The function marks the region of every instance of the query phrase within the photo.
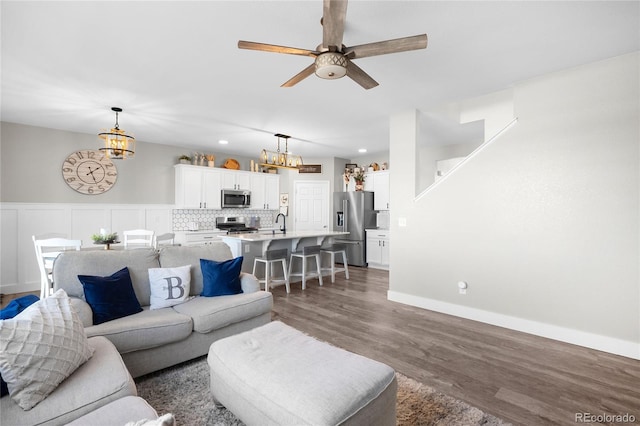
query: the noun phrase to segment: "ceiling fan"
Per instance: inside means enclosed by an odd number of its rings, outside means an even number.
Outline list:
[[[360,68],[352,62],[354,59],[412,50],[423,49],[427,47],[427,38],[426,34],[347,47],[342,43],[344,31],[347,4],[347,0],[323,0],[323,15],[321,22],[323,29],[323,41],[315,50],[311,50],[239,40],[238,45],[239,49],[246,49],[305,56],[309,56],[315,58],[314,62],[282,85],[281,87],[291,87],[314,73],[319,77],[327,79],[337,79],[346,75],[366,89],[370,89],[378,85],[376,81]]]

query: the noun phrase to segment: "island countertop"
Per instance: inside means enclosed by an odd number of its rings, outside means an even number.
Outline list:
[[[232,239],[249,242],[259,242],[279,240],[295,239],[319,237],[331,237],[350,234],[349,232],[325,231],[319,230],[321,231],[291,231],[283,234],[280,230],[273,233],[269,231],[264,231],[256,233],[245,233],[224,235],[220,238],[227,239]]]
[[[262,255],[268,250],[274,246],[280,248],[286,247],[291,252],[299,250],[300,247],[308,245],[320,245],[327,239],[349,234],[349,232],[326,231],[322,230],[318,231],[291,231],[284,233],[277,231],[274,233],[267,231],[256,233],[247,233],[223,235],[218,237],[230,247],[234,257],[244,255],[251,264],[251,246],[258,243],[259,251],[258,255]]]

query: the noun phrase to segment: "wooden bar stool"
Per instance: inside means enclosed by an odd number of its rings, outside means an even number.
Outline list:
[[[265,291],[269,291],[269,286],[272,285],[285,283],[287,293],[290,292],[289,274],[287,268],[286,259],[289,251],[286,249],[270,250],[266,251],[264,256],[254,258],[253,275],[257,277],[256,272],[258,262],[265,264],[265,272],[264,279],[258,279],[258,283],[264,283],[265,287]],[[281,262],[284,278],[273,278],[273,265],[278,262]]]
[[[320,252],[330,255],[330,268],[323,268],[323,269],[331,272],[331,280],[333,284],[335,281],[335,277],[336,273],[341,272],[345,272],[346,279],[349,279],[349,274],[347,262],[346,248],[346,244],[335,244],[330,246],[321,248]],[[337,254],[342,254],[342,259],[343,267],[336,267],[336,258],[335,260]]]
[[[303,251],[293,252],[291,254],[289,268],[289,280],[293,276],[301,276],[302,280],[302,290],[306,289],[306,282],[307,278],[313,278],[317,277],[319,281],[319,285],[322,286],[323,282],[321,270],[320,253],[320,245],[312,246],[303,247]],[[294,261],[297,257],[302,260],[302,269],[301,273],[292,273],[292,268]],[[307,272],[306,262],[310,258],[315,258],[316,264],[316,272]]]

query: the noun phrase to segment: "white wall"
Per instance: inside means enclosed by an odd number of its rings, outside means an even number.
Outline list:
[[[395,168],[391,187],[392,205],[390,299],[475,319],[640,359],[640,162],[639,57],[636,53],[544,76],[514,86],[513,105],[519,123],[418,200],[414,201],[415,168]],[[391,158],[394,164],[412,165],[418,137],[418,112],[410,111],[391,117]],[[466,281],[469,285],[466,296],[458,293],[457,281]],[[408,227],[398,227],[399,218],[406,218]],[[487,104],[488,117],[496,111],[493,105]]]

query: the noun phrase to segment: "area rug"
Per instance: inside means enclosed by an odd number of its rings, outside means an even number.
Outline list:
[[[214,426],[239,426],[244,424],[228,410],[216,408],[209,390],[209,370],[205,355],[197,359],[138,378],[136,382],[139,396],[147,400],[151,406],[155,408],[159,415],[173,412],[178,426],[197,426],[201,425]],[[501,420],[463,402],[433,390],[428,386],[396,373],[398,381],[397,408],[397,424],[409,426],[420,425],[506,425]]]

